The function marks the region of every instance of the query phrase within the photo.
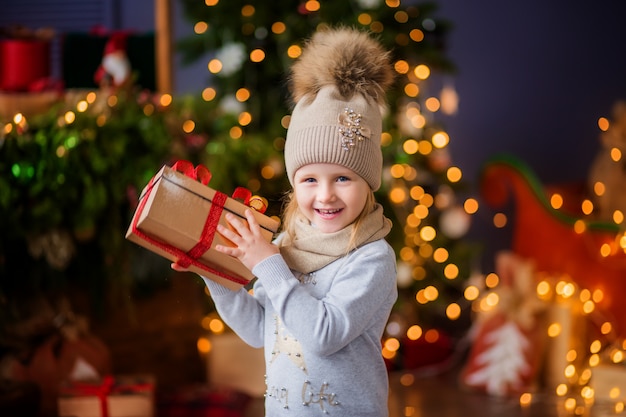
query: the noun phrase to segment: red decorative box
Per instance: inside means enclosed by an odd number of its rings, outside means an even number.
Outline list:
[[[50,42],[42,40],[18,39],[7,39],[5,40],[0,40],[0,90],[12,91],[15,92],[28,90],[32,83],[40,79],[46,78],[50,76]]]
[[[155,387],[154,378],[149,376],[121,376],[117,377],[107,376],[101,380],[89,382],[85,381],[75,381],[67,382],[60,387],[58,402],[58,417],[154,417],[155,401],[154,397]]]
[[[215,231],[218,223],[228,225],[223,216],[228,211],[245,219],[244,211],[249,208],[250,192],[242,188],[236,189],[232,198],[208,186],[211,174],[202,164],[195,168],[186,161],[179,161],[172,167],[164,166],[152,179],[142,192],[139,204],[127,233],[126,238],[172,261],[176,261],[190,270],[214,280],[231,289],[236,290],[247,284],[253,277],[252,273],[237,259],[213,250],[216,244],[233,245]],[[278,228],[279,222],[256,210],[252,210],[256,219],[260,225],[263,236],[270,242]],[[244,202],[236,200],[240,195]]]

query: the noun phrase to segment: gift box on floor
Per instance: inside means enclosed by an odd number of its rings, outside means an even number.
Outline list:
[[[250,192],[243,188],[238,188],[231,198],[209,187],[210,171],[201,165],[194,168],[188,161],[179,161],[171,167],[164,166],[152,179],[142,192],[138,206],[127,232],[126,238],[172,261],[176,261],[190,270],[218,282],[231,289],[236,290],[247,284],[253,277],[252,273],[237,259],[216,251],[214,247],[218,244],[232,246],[232,243],[216,232],[217,223],[228,225],[224,217],[226,212],[230,212],[240,217],[245,221],[244,211],[249,208]],[[251,210],[260,226],[264,238],[270,242],[279,227],[279,222],[257,210]]]
[[[244,417],[252,398],[246,394],[236,390],[211,387],[207,385],[195,385],[181,388],[173,392],[164,393],[160,393],[157,398],[157,417]]]
[[[108,376],[96,381],[68,381],[59,388],[58,409],[58,417],[154,417],[155,405],[155,382],[153,376],[136,376]]]

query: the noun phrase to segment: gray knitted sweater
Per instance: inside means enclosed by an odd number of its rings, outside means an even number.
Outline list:
[[[303,274],[290,270],[280,254],[272,256],[257,265],[252,272],[259,278],[255,283],[253,296],[243,289],[237,292],[205,279],[220,316],[243,340],[252,346],[265,348],[266,373],[266,390],[265,411],[268,417],[288,416],[305,417],[330,415],[344,417],[388,417],[388,376],[381,354],[381,338],[392,307],[397,298],[395,253],[385,240],[378,240],[363,246],[313,273]]]

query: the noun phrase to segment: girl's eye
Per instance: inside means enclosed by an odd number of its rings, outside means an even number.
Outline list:
[[[345,182],[351,180],[348,177],[344,176],[339,176],[337,179],[338,182]]]
[[[302,182],[311,183],[312,183],[316,181],[314,178],[306,178],[302,180],[304,181]]]

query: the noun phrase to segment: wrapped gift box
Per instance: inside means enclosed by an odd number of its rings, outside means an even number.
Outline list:
[[[172,167],[164,166],[152,179],[141,193],[139,204],[126,234],[126,238],[170,260],[179,262],[190,270],[214,280],[231,289],[236,290],[247,284],[253,277],[252,273],[237,259],[216,251],[214,248],[217,244],[234,245],[214,230],[218,223],[228,225],[224,217],[228,211],[245,219],[244,211],[250,207],[243,202],[210,188],[208,184],[210,173],[204,168],[206,173],[201,179],[196,176],[199,167],[194,170],[188,163],[182,165],[180,161]],[[252,210],[265,238],[270,241],[278,230],[279,222],[256,210]]]
[[[155,401],[154,397],[155,387],[154,377],[148,376],[123,376],[113,377],[109,376],[97,381],[68,381],[59,388],[58,409],[58,417],[154,417]]]

